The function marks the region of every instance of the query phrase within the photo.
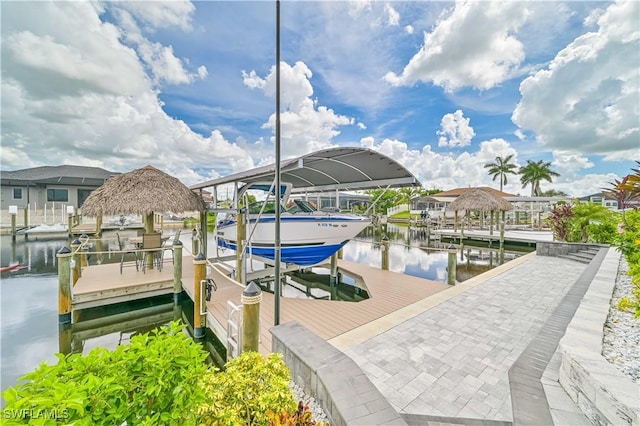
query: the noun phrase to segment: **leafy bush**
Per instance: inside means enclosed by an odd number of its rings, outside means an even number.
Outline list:
[[[200,420],[203,425],[270,425],[269,412],[273,415],[284,415],[296,409],[296,402],[289,387],[290,373],[283,361],[280,354],[269,354],[266,359],[257,352],[245,352],[227,363],[225,371],[206,376],[205,386],[209,401],[201,405],[199,410]]]
[[[622,310],[629,310],[634,312],[635,317],[640,317],[640,211],[637,210],[625,212],[623,222],[619,224],[618,231],[613,238],[612,245],[616,246],[625,257],[629,265],[629,269],[628,273],[631,277],[634,288],[631,295],[622,299],[617,306]]]
[[[547,219],[555,239],[559,241],[567,241],[567,236],[569,232],[571,219],[573,215],[573,210],[571,204],[558,204],[553,207]]]
[[[225,372],[205,364],[207,353],[183,332],[184,326],[179,322],[173,322],[168,326],[147,334],[132,336],[130,344],[121,346],[113,351],[98,347],[87,354],[56,355],[60,361],[55,365],[43,364],[20,379],[26,382],[9,388],[2,394],[7,404],[3,411],[3,425],[26,424],[50,425],[60,423],[79,425],[265,425],[315,425],[307,408],[299,403],[297,411],[295,399],[289,387],[290,373],[279,354],[270,354],[266,359],[257,352],[247,352],[227,363]]]
[[[200,381],[208,370],[205,360],[207,353],[183,332],[184,325],[175,322],[152,333],[133,336],[129,345],[123,345],[112,351],[102,348],[96,348],[86,355],[78,354],[63,355],[58,353],[59,362],[55,365],[42,364],[34,371],[22,377],[26,382],[7,389],[2,395],[7,403],[4,413],[23,413],[22,418],[10,419],[5,424],[33,423],[38,424],[56,424],[54,419],[29,419],[29,413],[49,412],[63,413],[65,423],[79,425],[141,425],[173,424],[177,425],[194,424],[196,420],[196,407],[205,401],[205,393]]]
[[[329,426],[328,423],[320,422],[315,422],[312,418],[312,414],[307,405],[304,405],[300,400],[297,410],[292,414],[288,413],[282,414],[276,414],[272,412],[269,412],[270,426]]]

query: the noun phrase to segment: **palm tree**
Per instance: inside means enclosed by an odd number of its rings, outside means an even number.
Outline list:
[[[495,158],[495,162],[485,164],[484,167],[489,169],[488,172],[493,179],[494,182],[500,176],[500,190],[502,193],[503,185],[507,185],[507,174],[517,174],[516,170],[517,166],[511,162],[513,155],[513,153],[504,158],[500,157],[499,156]]]
[[[560,176],[560,174],[550,169],[551,163],[540,160],[536,162],[527,159],[527,164],[519,169],[520,178],[522,185],[524,189],[527,185],[531,185],[531,196],[539,196],[542,192],[540,188],[540,181],[545,180],[552,183],[552,178]]]

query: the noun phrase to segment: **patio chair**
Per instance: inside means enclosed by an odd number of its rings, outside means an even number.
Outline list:
[[[142,251],[139,250],[143,273],[146,273],[147,260],[145,259],[148,254],[151,258],[151,267],[155,266],[160,272],[162,269],[162,256],[163,252],[162,247],[162,239],[160,233],[145,233],[142,237]]]
[[[181,230],[178,230],[174,235],[172,241],[168,244],[166,243],[162,246],[163,250],[163,260],[164,258],[164,252],[167,251],[171,251],[172,255],[172,264],[176,263],[175,262],[175,257],[173,249],[173,247],[176,243],[180,241],[180,238]]]
[[[119,233],[116,232],[117,239],[118,243],[119,251],[121,253],[120,272],[122,275],[124,264],[125,256],[128,254],[133,254],[135,258],[135,263],[136,271],[140,270],[139,269],[138,260],[138,255],[135,247],[128,247],[124,241],[121,237]]]

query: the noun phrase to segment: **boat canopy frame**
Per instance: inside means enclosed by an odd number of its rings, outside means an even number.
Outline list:
[[[367,148],[355,147],[339,147],[325,149],[294,158],[281,161],[281,180],[292,184],[292,193],[374,189],[384,187],[393,188],[415,186],[421,186],[419,180],[408,170],[396,161],[381,153]],[[201,190],[206,188],[235,183],[250,183],[262,181],[273,181],[275,177],[275,163],[268,165],[237,173],[204,182],[191,186],[191,190]]]

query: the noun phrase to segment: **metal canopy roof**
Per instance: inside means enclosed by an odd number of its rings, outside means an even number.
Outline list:
[[[281,181],[291,183],[293,187],[292,192],[370,189],[389,186],[394,187],[420,186],[418,179],[403,166],[394,160],[378,152],[366,148],[346,147],[340,147],[318,151],[295,158],[281,161]],[[275,177],[275,163],[194,185],[190,189],[201,189],[235,182],[244,183],[260,181],[273,181]]]

